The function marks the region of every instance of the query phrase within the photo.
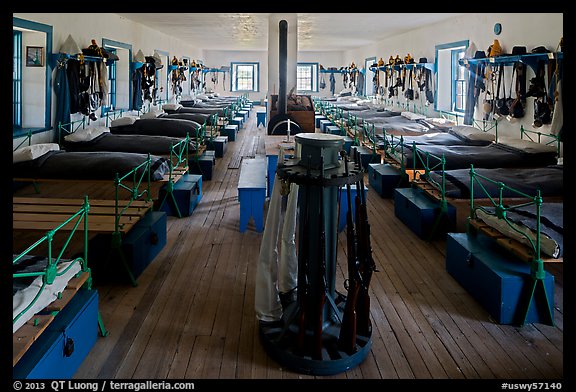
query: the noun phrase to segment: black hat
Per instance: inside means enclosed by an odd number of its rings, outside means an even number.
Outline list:
[[[419,63],[427,63],[428,61],[426,57],[421,57],[423,58],[419,58]]]
[[[474,59],[479,59],[486,58],[486,54],[485,51],[481,50],[479,50],[475,52]]]
[[[512,49],[512,55],[522,55],[527,53],[527,49],[526,46],[514,46]]]
[[[549,53],[550,51],[544,46],[537,46],[531,50],[531,53]]]

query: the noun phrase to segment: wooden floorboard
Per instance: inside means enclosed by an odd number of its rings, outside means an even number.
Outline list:
[[[372,348],[363,363],[345,372],[329,376],[314,376],[297,373],[276,362],[266,353],[259,339],[259,330],[254,308],[255,276],[262,235],[251,220],[245,233],[239,233],[239,207],[237,191],[240,163],[243,158],[264,156],[265,127],[256,127],[256,110],[252,110],[249,119],[234,141],[229,141],[224,157],[217,159],[212,180],[203,180],[203,197],[190,217],[167,217],[167,244],[140,276],[136,288],[129,284],[93,282],[99,294],[101,316],[110,335],[100,337],[75,375],[78,379],[288,379],[296,380],[317,379],[508,379],[561,380],[564,376],[563,311],[563,265],[545,266],[555,277],[554,326],[532,324],[521,327],[497,324],[490,316],[445,269],[445,239],[426,242],[420,239],[394,215],[394,200],[381,198],[372,188],[368,193],[368,208],[373,256],[379,270],[373,274],[370,288],[372,332]],[[336,290],[345,294],[344,281],[347,277],[346,231],[337,236]],[[38,197],[30,185],[16,192],[15,196]],[[91,194],[104,195],[103,185],[82,185],[83,189],[90,187]],[[41,184],[45,194],[57,195],[57,184]],[[79,194],[81,190],[71,190],[71,194]]]

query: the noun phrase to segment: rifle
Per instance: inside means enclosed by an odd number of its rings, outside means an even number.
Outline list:
[[[298,321],[297,351],[303,354],[305,345],[306,325],[305,326],[306,316],[306,305],[309,293],[308,288],[308,245],[305,240],[300,239],[301,241],[301,250],[302,254],[299,258],[298,273],[298,298],[300,310]],[[306,189],[306,203],[304,211],[304,218],[302,234],[303,239],[308,238],[308,228],[309,224],[308,220],[309,210],[309,191]],[[308,156],[307,165],[307,176],[310,177],[311,156]]]
[[[348,287],[346,288],[348,293],[345,306],[338,342],[338,348],[349,354],[356,352],[356,303],[360,287],[360,282],[361,278],[358,273],[357,240],[352,214],[351,195],[350,184],[346,183],[347,193],[347,202],[348,206],[347,215],[347,250],[348,272]],[[349,174],[348,159],[344,152],[345,162],[345,171],[347,177]]]
[[[364,182],[361,178],[357,185],[357,191],[361,197],[356,199],[360,201],[356,211],[358,224],[360,228],[359,232],[360,244],[359,248],[362,249],[361,265],[360,267],[362,278],[362,285],[359,293],[356,311],[357,315],[357,332],[363,336],[368,336],[371,328],[370,317],[370,299],[368,291],[372,274],[373,272],[378,271],[376,265],[372,256],[372,252],[370,236],[370,226],[368,221],[364,186]]]
[[[322,359],[322,345],[323,323],[323,316],[326,299],[326,282],[325,278],[326,270],[326,256],[325,252],[326,242],[326,238],[324,218],[324,200],[323,187],[320,187],[320,228],[320,242],[319,246],[320,250],[320,269],[318,277],[318,284],[317,316],[314,333],[314,346],[313,344],[314,356],[317,359]],[[324,157],[320,156],[320,178],[324,179]]]

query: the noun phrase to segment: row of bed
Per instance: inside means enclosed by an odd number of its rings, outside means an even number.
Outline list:
[[[343,127],[358,145],[364,145],[378,154],[375,165],[394,167],[404,180],[396,182],[393,186],[409,187],[413,191],[435,201],[441,215],[446,212],[446,205],[456,209],[456,221],[443,227],[449,232],[463,232],[473,237],[480,233],[491,238],[513,255],[530,265],[533,280],[540,282],[543,276],[543,262],[563,262],[563,164],[560,156],[561,144],[556,135],[530,131],[519,125],[519,137],[499,136],[497,122],[476,121],[471,125],[464,125],[444,117],[430,117],[414,111],[397,111],[354,97],[340,97],[327,100],[316,100],[316,108],[318,112]]]
[[[169,183],[173,185],[186,175],[191,162],[202,154],[206,148],[206,141],[223,126],[246,103],[246,97],[221,97],[214,95],[204,95],[176,104],[164,104],[162,109],[141,111],[134,115],[121,111],[109,112],[104,120],[106,125],[87,123],[86,118],[66,124],[57,124],[57,143],[44,143],[32,144],[30,136],[15,149],[13,155],[13,178],[15,189],[32,183],[39,194],[31,197],[17,196],[13,197],[13,281],[14,376],[20,378],[56,377],[54,373],[41,373],[47,366],[41,366],[33,351],[28,350],[36,339],[49,339],[49,333],[42,334],[54,319],[44,323],[43,314],[71,287],[91,289],[93,271],[87,265],[88,239],[106,232],[112,239],[112,249],[126,238],[129,231],[153,212],[158,213],[160,191]],[[68,378],[74,373],[76,367],[72,366],[61,376]],[[133,284],[137,284],[133,272],[125,268]],[[82,284],[71,284],[82,275],[86,276]],[[98,314],[101,333],[105,336],[106,332]],[[60,232],[77,233],[73,241],[71,234],[55,235]],[[50,184],[48,193],[38,185]],[[40,232],[47,233],[38,240],[33,238]]]

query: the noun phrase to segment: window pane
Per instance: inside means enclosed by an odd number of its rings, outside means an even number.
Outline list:
[[[13,34],[13,116],[13,126],[22,126],[22,105],[21,92],[22,78],[21,74],[22,58],[21,41],[22,33],[18,31],[14,31]]]
[[[237,65],[237,90],[253,90],[253,65]]]
[[[312,66],[308,65],[299,65],[297,68],[297,91],[312,91]]]

